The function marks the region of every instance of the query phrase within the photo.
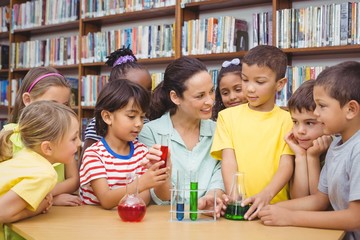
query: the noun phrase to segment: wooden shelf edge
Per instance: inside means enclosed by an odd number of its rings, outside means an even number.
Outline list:
[[[295,56],[306,55],[316,55],[327,54],[325,55],[332,54],[353,53],[360,52],[360,45],[356,44],[356,45],[333,46],[320,47],[300,48],[296,48],[282,49],[282,51],[288,54],[291,54]]]
[[[176,58],[172,57],[161,57],[163,58],[158,58],[142,59],[138,59],[138,63],[146,65],[149,64],[160,64],[169,63],[169,62],[174,60]],[[93,63],[82,63],[81,66],[84,67],[110,67],[106,65],[105,62],[95,62]]]
[[[238,51],[240,52],[222,53],[202,54],[194,55],[187,55],[190,57],[196,58],[200,60],[206,61],[213,60],[226,60],[234,58],[241,58],[245,55],[247,51]]]
[[[79,67],[79,64],[75,64],[71,65],[50,65],[50,67],[52,67],[56,69],[75,69]],[[32,68],[16,68],[11,71],[13,72],[26,72],[30,70]]]
[[[273,2],[270,0],[241,0],[243,1],[237,0],[207,0],[203,1],[190,3],[186,3],[184,6],[184,9],[190,8],[188,9],[207,10],[215,10],[221,8],[221,9],[226,8],[238,6],[245,6],[250,5],[263,4],[267,3],[271,4]]]
[[[151,18],[155,18],[167,16],[171,16],[175,15],[175,5],[171,6],[166,6],[164,7],[147,9],[139,11],[128,12],[98,17],[91,17],[83,18],[82,21],[84,23],[105,24],[113,23],[123,21],[131,21],[144,19]]]
[[[76,21],[70,21],[61,23],[46,25],[44,25],[37,27],[22,29],[20,29],[14,30],[14,34],[21,34],[40,33],[47,33],[52,32],[56,27],[56,31],[58,31],[74,29],[74,30],[79,28],[79,20],[74,20]]]

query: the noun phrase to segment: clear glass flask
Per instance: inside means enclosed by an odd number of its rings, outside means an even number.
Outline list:
[[[143,218],[145,216],[146,210],[146,205],[142,198],[138,196],[138,176],[135,174],[128,174],[127,177],[126,191],[126,195],[121,199],[117,207],[118,213],[121,219],[126,222],[140,222]],[[129,190],[131,189],[127,186],[132,182],[132,178],[134,179],[135,189],[132,191]]]
[[[231,191],[229,196],[229,200],[224,217],[227,219],[234,220],[245,220],[244,217],[245,214],[249,208],[249,205],[242,207],[241,205],[242,201],[246,198],[246,195],[244,181],[245,181],[243,172],[238,172],[233,175],[233,179],[231,187]]]

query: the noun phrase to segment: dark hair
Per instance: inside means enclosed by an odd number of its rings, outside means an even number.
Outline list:
[[[338,101],[342,107],[347,103],[352,100],[354,100],[360,103],[360,63],[355,61],[347,61],[325,69],[319,74],[315,83],[315,86],[320,86],[324,88],[330,96]]]
[[[217,119],[218,115],[218,114],[221,110],[225,109],[220,92],[220,83],[222,78],[229,73],[232,73],[240,76],[241,78],[241,73],[242,67],[241,63],[237,65],[233,64],[231,64],[227,67],[222,67],[219,72],[217,79],[217,86],[215,92],[215,102],[212,113],[212,119],[215,120]]]
[[[290,112],[294,112],[296,110],[301,113],[303,110],[310,111],[314,111],[316,107],[316,105],[313,96],[313,91],[315,83],[315,80],[308,80],[301,84],[299,87],[293,94],[290,98],[288,102],[288,107]]]
[[[130,48],[128,47],[123,46],[123,47],[111,53],[107,58],[108,60],[104,63],[111,67],[111,71],[110,75],[109,80],[110,81],[117,79],[122,79],[128,77],[126,76],[129,70],[134,69],[138,69],[146,71],[148,71],[145,67],[137,62],[137,59]],[[134,60],[125,60],[121,63],[117,64],[114,67],[114,63],[121,57],[129,57],[133,59]]]
[[[59,73],[55,68],[51,67],[36,67],[30,69],[25,76],[17,93],[13,110],[9,118],[9,123],[17,123],[22,110],[25,106],[23,99],[23,94],[28,91],[30,86],[32,85],[34,81],[40,77],[50,73]],[[29,93],[32,98],[35,99],[41,96],[51,87],[62,87],[71,88],[69,82],[63,76],[59,75],[51,75],[53,76],[48,76],[35,84]]]
[[[96,120],[96,130],[97,134],[101,136],[105,136],[107,132],[108,126],[103,120],[100,113],[104,110],[111,112],[113,112],[124,107],[133,99],[135,105],[139,107],[143,112],[147,112],[149,106],[150,98],[150,93],[140,85],[130,81],[126,79],[119,79],[115,81],[108,82],[99,94],[95,108],[94,113]]]
[[[246,54],[242,60],[242,63],[251,66],[255,64],[261,67],[265,66],[271,69],[276,75],[276,81],[277,81],[285,77],[286,70],[287,66],[287,57],[285,53],[277,47],[266,45],[259,45],[249,50]]]
[[[174,91],[178,97],[183,98],[183,93],[186,89],[185,82],[193,76],[203,71],[207,71],[206,66],[202,62],[197,59],[188,57],[182,57],[177,59],[172,62],[166,67],[164,75],[164,79],[155,89],[151,98],[149,119],[153,120],[158,118],[168,111],[170,111],[170,114],[174,114],[176,110],[177,106],[171,101],[170,96],[170,91]]]

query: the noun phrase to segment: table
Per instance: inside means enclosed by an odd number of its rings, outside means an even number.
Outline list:
[[[122,222],[119,217],[116,210],[105,210],[97,206],[84,205],[84,206],[75,207],[53,206],[49,213],[41,215],[15,223],[7,225],[26,239],[47,240],[62,240],[83,239],[87,240],[98,239],[155,239],[157,240],[168,239],[190,240],[195,239],[217,239],[221,240],[238,239],[254,240],[261,239],[291,240],[304,239],[342,239],[345,231],[294,227],[271,227],[262,225],[260,221],[233,221],[222,218],[216,221],[200,221],[196,222],[186,221],[170,221],[170,206],[148,206],[146,215],[142,222],[138,223],[132,223]]]

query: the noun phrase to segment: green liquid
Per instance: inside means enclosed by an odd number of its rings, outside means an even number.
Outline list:
[[[198,182],[191,182],[190,185],[190,190],[197,190],[195,191],[190,191],[190,211],[195,212],[197,211],[198,197]],[[197,220],[197,213],[190,213],[190,219],[193,221]]]
[[[247,212],[250,207],[248,204],[247,206],[243,207],[242,208],[240,204],[228,204],[226,210],[224,217],[227,219],[232,220],[245,220],[244,217],[245,213]]]

